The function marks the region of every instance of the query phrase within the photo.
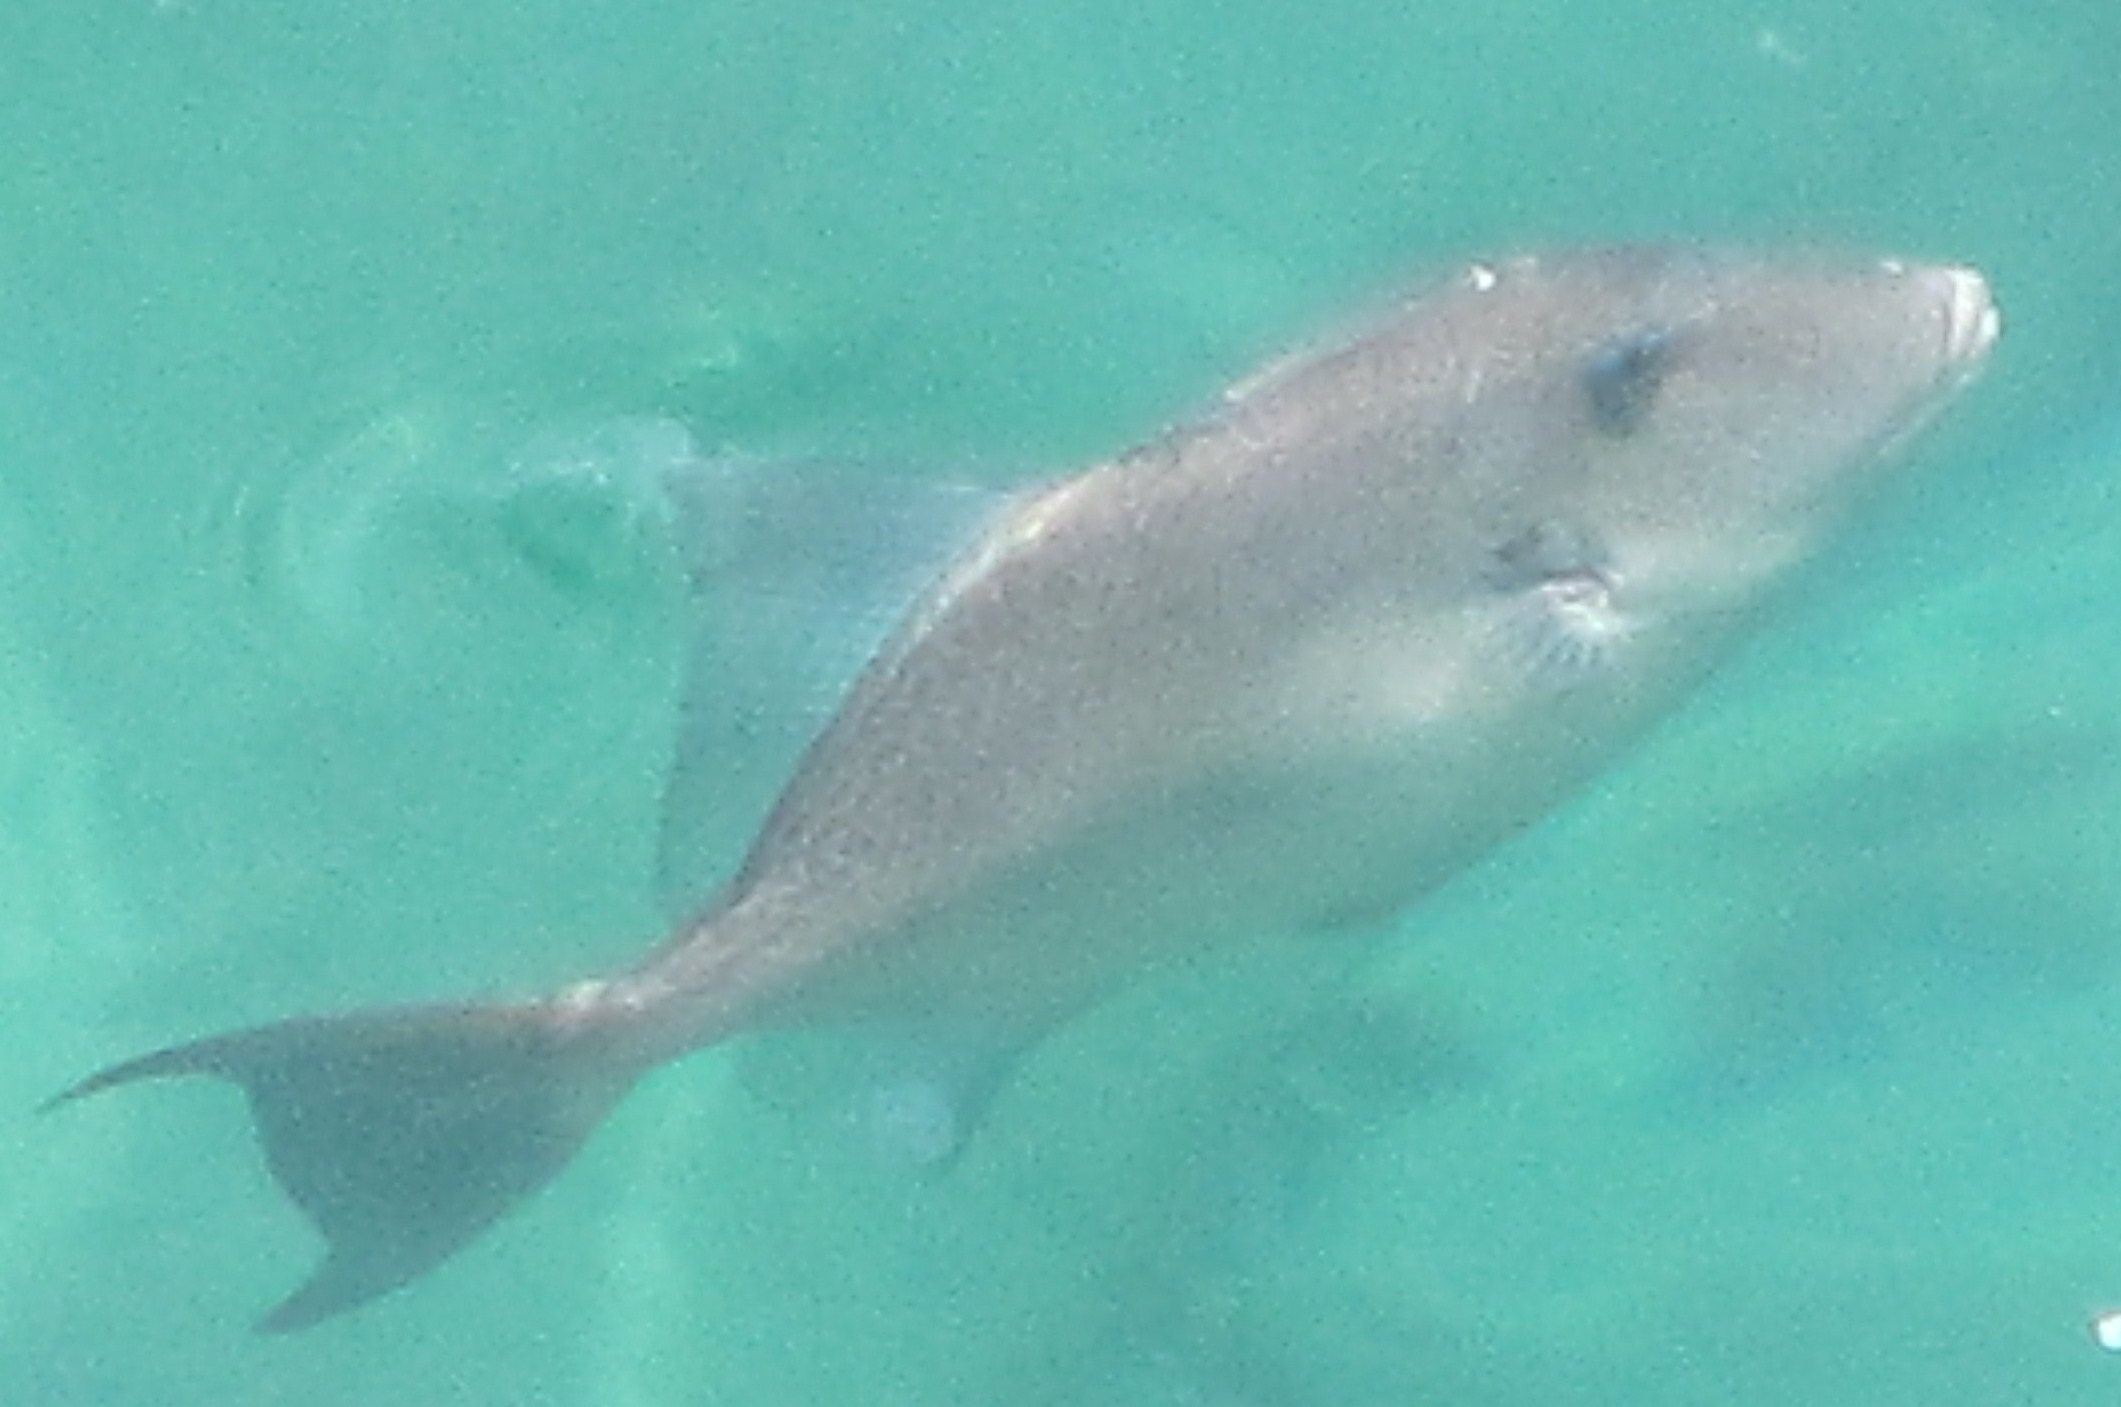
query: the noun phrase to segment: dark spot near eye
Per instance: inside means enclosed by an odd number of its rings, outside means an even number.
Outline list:
[[[1657,330],[1631,332],[1606,343],[1591,355],[1582,374],[1595,425],[1605,435],[1620,437],[1635,433],[1652,406],[1672,362],[1675,340],[1671,331]]]

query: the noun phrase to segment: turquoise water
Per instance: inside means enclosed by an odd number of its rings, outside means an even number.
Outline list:
[[[2121,9],[2074,3],[1296,5],[299,4],[295,0],[18,0],[0,23],[0,1108],[0,1399],[12,1404],[361,1403],[1571,1404],[2112,1403],[2121,1365],[2090,1342],[2087,1316],[2121,1300],[2121,878],[2121,494]],[[1904,489],[1704,696],[1579,803],[1421,909],[1330,1002],[1311,995],[1300,958],[1263,958],[1129,993],[1042,1049],[947,1178],[910,1179],[837,1132],[751,1099],[721,1054],[654,1079],[549,1194],[438,1275],[377,1308],[286,1341],[246,1330],[306,1270],[313,1243],[261,1170],[233,1093],[178,1085],[32,1118],[37,1101],[116,1055],[290,1012],[545,984],[626,958],[657,936],[654,859],[682,617],[622,475],[568,473],[606,426],[682,427],[698,445],[943,460],[998,478],[1073,463],[1140,437],[1285,340],[1397,274],[1526,244],[1667,236],[1875,245],[1980,264],[2007,311],[1996,367]]]

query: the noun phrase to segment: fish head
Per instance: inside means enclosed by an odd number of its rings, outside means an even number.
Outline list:
[[[1982,276],[1966,268],[1875,260],[1778,259],[1692,251],[1622,249],[1478,266],[1465,277],[1443,322],[1459,324],[1452,345],[1479,349],[1453,361],[1445,394],[1458,403],[1450,454],[1479,533],[1482,586],[1530,601],[1565,653],[1632,635],[1683,634],[1677,627],[1738,611],[1818,544],[1900,444],[1979,369],[1999,329],[1996,309]]]

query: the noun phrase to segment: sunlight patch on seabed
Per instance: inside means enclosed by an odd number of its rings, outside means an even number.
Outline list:
[[[0,990],[10,1047],[23,1056],[0,1081],[0,1104],[13,1111],[31,1110],[58,1088],[67,1072],[87,1062],[109,994],[140,978],[140,955],[127,940],[140,929],[127,914],[107,873],[96,813],[94,757],[50,689],[40,645],[24,617],[25,587],[11,568],[0,569],[0,809],[8,819],[0,834]],[[35,1211],[0,1221],[0,1320],[15,1322],[3,1306],[34,1289],[34,1271],[52,1262],[44,1247],[77,1239],[71,1224],[98,1197],[102,1178],[89,1169],[123,1167],[123,1159],[84,1155],[77,1139],[97,1140],[107,1153],[131,1135],[118,1121],[56,1139],[45,1121],[16,1117],[4,1121],[0,1199]],[[0,482],[0,563],[20,564],[23,535],[14,504]],[[34,1009],[21,996],[32,991],[40,995]]]
[[[728,1178],[719,1161],[729,1153],[726,1116],[746,1106],[729,1061],[709,1057],[688,1062],[682,1080],[661,1081],[637,1095],[638,1105],[621,1111],[593,1158],[604,1182],[596,1201],[605,1207],[591,1254],[598,1263],[582,1302],[588,1320],[585,1378],[604,1407],[652,1407],[690,1389],[672,1386],[672,1370],[699,1361],[703,1322],[718,1322],[710,1296],[703,1303],[701,1268],[690,1259],[693,1249],[714,1236],[700,1229],[741,1214],[744,1183]],[[703,1149],[710,1151],[711,1176],[698,1175]],[[704,1189],[704,1196],[689,1195],[687,1189]]]
[[[93,753],[68,718],[44,667],[45,651],[25,617],[26,583],[11,570],[0,576],[0,770],[0,793],[9,824],[0,830],[0,922],[9,936],[0,958],[0,981],[18,991],[31,981],[88,990],[107,984],[111,968],[135,957],[121,936],[128,926],[103,875],[103,851],[96,838]],[[0,561],[20,564],[22,535],[13,505],[0,482]]]

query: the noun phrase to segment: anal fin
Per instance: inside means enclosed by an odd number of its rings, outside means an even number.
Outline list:
[[[896,1022],[755,1038],[738,1055],[741,1077],[748,1091],[772,1106],[808,1117],[824,1116],[854,1130],[868,1150],[888,1163],[928,1171],[949,1166],[978,1132],[996,1095],[1012,1076],[1024,1052],[1042,1033],[938,1030]]]

